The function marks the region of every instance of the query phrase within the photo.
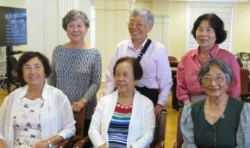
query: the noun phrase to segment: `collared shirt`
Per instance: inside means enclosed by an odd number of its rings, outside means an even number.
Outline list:
[[[138,81],[137,80],[136,86],[143,87],[147,87],[153,89],[159,89],[159,95],[157,104],[159,104],[163,106],[167,103],[168,96],[170,92],[172,85],[172,76],[167,54],[166,49],[161,43],[154,41],[152,41],[147,50],[143,56],[140,62],[141,65],[143,70],[143,74],[142,78]],[[107,72],[106,73],[106,86],[104,91],[104,95],[110,94],[114,91],[115,85],[113,73],[113,68],[117,60],[122,57],[129,56],[137,58],[141,51],[147,40],[147,38],[139,48],[140,49],[135,49],[131,39],[127,39],[117,44],[115,52],[110,61]]]
[[[191,97],[189,96],[192,95],[204,94],[204,93],[198,80],[198,73],[200,68],[202,64],[201,59],[199,52],[199,48],[196,48],[198,49],[188,51],[188,52],[184,54],[179,63],[177,69],[177,98],[182,101]],[[231,67],[232,71],[232,83],[228,89],[228,93],[229,95],[235,97],[233,98],[238,98],[240,94],[241,87],[240,82],[240,68],[238,63],[234,55],[226,50],[222,49],[217,45],[216,45],[211,49],[210,54],[211,59],[214,58],[222,59],[224,61]]]

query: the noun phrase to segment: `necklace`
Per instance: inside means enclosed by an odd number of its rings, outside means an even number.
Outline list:
[[[214,118],[217,117],[219,117],[224,118],[225,116],[223,112],[221,115],[217,115],[215,112],[211,112],[213,113],[210,113],[210,116]]]
[[[41,98],[42,96],[42,94],[36,95],[38,94],[34,95],[31,95],[28,91],[25,96],[29,99],[34,100],[38,98]]]
[[[227,102],[222,104],[218,106],[214,106],[209,103],[208,104],[208,99],[205,104],[207,110],[207,114],[211,117],[213,118],[217,118],[219,117],[224,118],[225,116],[225,114],[224,113],[226,108]]]

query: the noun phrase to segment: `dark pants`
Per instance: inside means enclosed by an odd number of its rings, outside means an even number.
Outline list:
[[[139,92],[147,97],[153,102],[154,106],[157,105],[159,93],[159,90],[157,89],[150,89],[146,87],[137,87],[136,85],[136,88]],[[158,122],[156,121],[155,129],[153,142],[151,143],[150,148],[152,148],[157,147],[155,146],[159,143],[157,143],[159,139],[156,139],[157,136],[155,134],[158,133],[159,133],[160,127],[160,122]]]
[[[154,106],[157,105],[159,93],[159,90],[157,89],[150,89],[146,87],[137,87],[136,85],[136,90],[139,91],[139,92],[147,97],[153,102]]]

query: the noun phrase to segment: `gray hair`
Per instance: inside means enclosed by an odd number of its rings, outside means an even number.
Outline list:
[[[219,67],[223,72],[226,75],[227,79],[227,83],[230,85],[232,82],[232,71],[230,67],[227,63],[220,59],[215,59],[217,58],[213,59],[212,59],[204,63],[201,67],[198,74],[198,79],[200,84],[201,84],[203,76],[210,70],[210,67],[215,65]]]
[[[79,18],[82,19],[86,27],[89,28],[90,24],[88,17],[86,14],[86,13],[83,12],[78,10],[70,10],[64,17],[62,20],[62,26],[65,31],[67,28],[68,23]]]
[[[137,8],[135,9],[131,12],[130,17],[133,16],[139,15],[143,15],[145,20],[147,24],[152,25],[154,24],[154,16],[151,12],[151,11],[144,8]]]

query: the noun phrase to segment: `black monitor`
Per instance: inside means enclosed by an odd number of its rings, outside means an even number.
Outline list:
[[[27,43],[27,16],[26,9],[24,8],[17,8],[0,6],[0,46],[9,46],[26,45]]]

